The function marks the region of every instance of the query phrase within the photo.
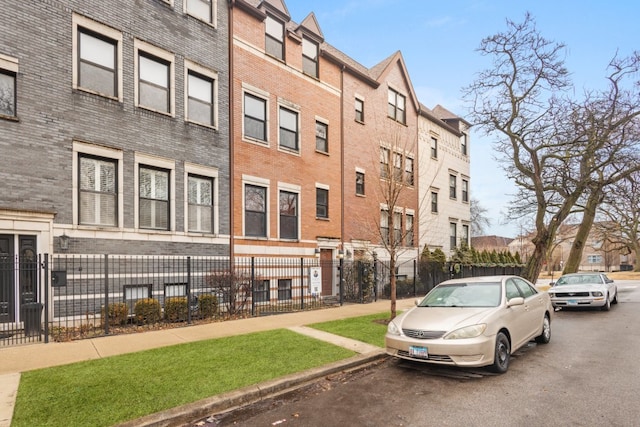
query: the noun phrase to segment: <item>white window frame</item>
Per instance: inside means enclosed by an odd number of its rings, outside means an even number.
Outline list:
[[[183,0],[183,9],[187,15],[191,16],[215,28],[217,27],[217,15],[218,17],[217,8],[217,0]],[[210,3],[210,15],[208,19],[203,19],[203,17],[196,14],[189,10],[189,5],[190,1],[195,1],[206,2]]]
[[[282,20],[278,19],[271,15],[267,13],[265,20],[265,53],[279,60],[284,61],[286,56],[285,29],[285,24]],[[281,52],[280,56],[274,54],[268,51],[267,42],[268,39],[270,39],[281,44]],[[281,39],[277,39],[273,34],[269,32],[269,21],[278,24],[282,30],[281,34],[277,34]]]
[[[123,56],[122,52],[123,38],[122,32],[82,16],[74,13],[72,17],[72,87],[74,89],[96,94],[123,102]],[[116,50],[117,96],[113,96],[93,91],[89,89],[81,87],[79,83],[78,67],[79,61],[78,41],[79,31],[78,26],[104,36],[115,41],[117,45]]]
[[[246,142],[255,143],[264,146],[270,146],[270,141],[269,135],[270,133],[270,122],[269,118],[270,102],[269,93],[249,85],[243,83],[242,98],[242,140]],[[265,103],[265,139],[262,140],[246,135],[245,122],[245,104],[244,102],[246,93],[254,97],[262,99]]]
[[[279,98],[277,107],[278,145],[278,150],[284,152],[296,155],[300,155],[302,150],[302,124],[301,107],[298,105]],[[292,148],[287,146],[283,146],[280,137],[280,115],[282,108],[292,113],[296,114],[296,124],[297,128],[296,133],[296,148]],[[315,146],[315,138],[314,140],[314,148]]]
[[[184,97],[185,121],[212,128],[217,130],[218,126],[218,73],[215,71],[185,59],[184,70]],[[189,86],[188,84],[190,71],[197,73],[212,80],[212,103],[213,123],[204,123],[194,120],[189,117]]]
[[[185,232],[190,233],[201,233],[196,231],[189,231],[189,212],[188,189],[188,180],[190,175],[203,176],[201,177],[211,178],[213,182],[212,207],[212,212],[213,228],[211,233],[215,235],[219,235],[219,172],[217,168],[210,167],[189,163],[185,163],[184,178],[184,213],[185,211],[184,228]]]
[[[134,39],[134,106],[173,117],[175,117],[175,55],[172,53],[145,42],[138,39]],[[139,71],[139,60],[141,52],[148,54],[168,62],[169,72],[169,111],[158,110],[148,106],[139,104],[139,89],[140,84]]]
[[[72,211],[73,209],[72,220],[74,225],[80,227],[93,229],[98,228],[103,228],[111,230],[122,230],[124,218],[123,211],[124,204],[123,199],[124,184],[123,173],[123,151],[102,146],[77,141],[73,141],[72,146],[72,171],[73,175],[72,186]],[[118,187],[117,190],[117,226],[79,225],[79,199],[80,195],[79,182],[79,170],[80,166],[79,157],[85,155],[100,157],[113,160],[117,162],[116,178]]]
[[[175,229],[175,212],[176,206],[175,193],[175,161],[173,160],[140,153],[135,153],[134,166],[134,187],[135,191],[134,210],[134,226],[136,230],[140,232],[161,233],[173,232]],[[169,225],[168,230],[161,230],[144,228],[140,228],[139,221],[140,210],[139,203],[140,199],[139,188],[139,177],[140,167],[149,167],[163,169],[169,171]]]
[[[329,121],[323,118],[316,116],[315,121],[315,125],[314,129],[316,129],[315,142],[315,150],[320,153],[327,154],[329,154],[329,131],[330,127],[329,125]],[[325,126],[326,134],[324,140],[326,146],[326,150],[322,150],[318,149],[317,144],[317,137],[318,139],[317,130],[317,124],[320,124]]]
[[[282,182],[278,182],[277,184],[278,194],[278,204],[277,208],[278,218],[277,224],[278,234],[278,239],[281,239],[289,241],[296,240],[303,240],[301,235],[302,231],[301,225],[302,209],[302,195],[301,186]],[[297,225],[297,232],[298,236],[294,239],[288,238],[280,238],[280,208],[279,204],[280,196],[280,192],[286,192],[293,193],[297,194],[297,219],[296,217]]]
[[[270,182],[268,179],[246,175],[242,175],[242,234],[245,238],[256,239],[268,239],[270,235],[270,194],[271,190]],[[266,200],[265,201],[265,214],[266,216],[265,221],[266,223],[265,236],[247,236],[246,231],[246,227],[245,214],[246,210],[245,189],[245,185],[250,185],[264,187]]]

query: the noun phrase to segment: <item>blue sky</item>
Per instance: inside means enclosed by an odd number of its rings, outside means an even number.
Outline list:
[[[506,18],[521,23],[526,12],[530,12],[536,21],[538,29],[543,36],[567,46],[566,66],[572,74],[578,96],[584,88],[596,89],[604,87],[607,65],[616,53],[622,57],[631,55],[634,49],[640,49],[640,2],[631,1],[517,0],[506,1],[500,0],[325,0],[314,2],[307,0],[284,0],[294,21],[301,22],[309,13],[314,12],[326,41],[367,67],[372,67],[399,49],[402,53],[419,100],[431,109],[438,103],[464,118],[467,110],[461,99],[461,89],[469,84],[477,73],[489,64],[476,50],[483,38],[506,30]],[[492,140],[471,132],[471,193],[487,211],[492,223],[486,233],[514,238],[520,231],[520,224],[506,223],[503,215],[515,190],[493,158]]]

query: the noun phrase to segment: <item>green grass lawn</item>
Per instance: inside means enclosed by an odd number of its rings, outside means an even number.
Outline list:
[[[283,329],[218,339],[196,342],[27,372],[22,375],[18,391],[12,426],[108,426],[261,382],[326,364],[353,356],[354,352]],[[352,319],[343,322],[356,325],[345,330],[358,330],[359,319]],[[371,331],[359,338],[370,337]]]
[[[376,314],[348,319],[325,322],[307,325],[310,327],[327,332],[364,342],[381,347],[385,347],[384,338],[387,328],[387,322],[390,317],[390,312],[385,312]]]

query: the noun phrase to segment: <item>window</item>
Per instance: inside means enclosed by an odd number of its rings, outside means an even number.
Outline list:
[[[457,224],[452,222],[451,224],[450,222],[450,250],[453,250],[457,245]]]
[[[205,22],[212,24],[215,22],[215,5],[214,0],[186,0],[186,9],[188,14],[197,18]]]
[[[128,308],[128,313],[131,314],[135,313],[135,305],[138,300],[146,299],[152,297],[151,286],[153,285],[123,285],[124,296],[123,301],[127,304]]]
[[[463,226],[462,224],[462,243],[463,241],[467,248],[468,247],[470,246],[469,241],[469,229],[470,231],[469,225],[464,224]]]
[[[402,165],[403,159],[402,154],[394,152],[393,154],[394,160],[394,176],[397,181],[402,181],[403,176],[403,172]]]
[[[0,68],[0,111],[0,116],[16,117],[16,72],[11,71]],[[0,57],[0,67],[3,65],[3,61]]]
[[[117,50],[118,42],[102,35],[78,26],[77,39],[78,54],[77,71],[78,87],[108,96],[113,97],[118,97],[118,77]]]
[[[408,185],[414,185],[414,160],[411,158],[407,157],[406,159],[405,157],[405,183]]]
[[[587,262],[590,264],[601,264],[602,262],[602,255],[588,255],[587,258]]]
[[[266,208],[267,194],[267,188],[248,184],[245,187],[244,201],[245,207],[245,235],[255,237],[266,237],[266,226],[267,212]]]
[[[186,112],[187,120],[193,122],[209,126],[215,126],[214,104],[215,98],[215,80],[211,77],[192,70],[187,70],[187,107]]]
[[[284,24],[271,16],[267,15],[265,23],[266,30],[265,35],[265,49],[267,53],[281,60],[284,60]]]
[[[355,101],[355,120],[359,122],[364,122],[364,101],[360,99],[356,98]]]
[[[316,217],[326,219],[329,217],[328,211],[329,212],[328,208],[329,198],[328,200],[329,190],[321,188],[316,188]]]
[[[406,123],[405,112],[405,97],[394,90],[389,88],[388,95],[388,116],[394,120],[404,124]]]
[[[213,178],[190,175],[188,177],[188,231],[192,232],[213,233]]]
[[[405,227],[406,231],[405,240],[405,245],[410,247],[413,246],[414,242],[414,231],[413,226],[414,220],[414,216],[410,214],[406,214],[406,222]]]
[[[431,212],[434,213],[438,213],[438,193],[436,192],[431,192]]]
[[[324,123],[316,121],[316,150],[324,153],[328,153],[328,125]]]
[[[356,171],[356,194],[359,195],[365,195],[365,173]]]
[[[79,155],[79,224],[103,226],[117,226],[117,219],[118,194],[117,175],[118,169],[117,160]]]
[[[162,59],[139,50],[138,57],[138,106],[144,107],[160,112],[171,113],[171,88],[170,63]]]
[[[295,193],[284,191],[280,191],[279,201],[280,223],[280,239],[298,239],[298,195]]]
[[[467,180],[463,179],[462,180],[462,201],[465,202],[469,202],[469,183]]]
[[[383,209],[380,213],[381,214],[380,225],[380,232],[383,243],[389,244],[389,215],[387,210]]]
[[[292,279],[278,279],[278,300],[290,300],[292,297]]]
[[[140,228],[163,230],[169,230],[170,206],[169,202],[170,198],[169,195],[170,171],[144,166],[140,166],[139,171],[139,224]]]
[[[449,174],[449,194],[451,199],[456,199],[457,197],[457,177],[454,175]]]
[[[461,153],[466,156],[468,153],[467,134],[463,134],[463,135],[461,138]]]
[[[263,280],[254,280],[254,301],[257,303],[264,302],[268,302],[270,299],[270,281],[267,279]]]
[[[313,77],[318,78],[318,45],[307,38],[303,38],[302,43],[302,50],[303,72]]]
[[[380,174],[381,178],[388,178],[389,174],[389,165],[390,153],[389,149],[382,147],[381,146],[380,153]]]
[[[250,138],[266,142],[267,140],[266,100],[255,96],[246,92],[244,95],[244,136]]]
[[[431,140],[431,157],[435,159],[438,157],[438,142],[436,138],[432,137]]]
[[[394,226],[394,245],[399,246],[397,245],[402,245],[402,213],[400,212],[394,212],[393,216]]]
[[[280,138],[280,146],[286,148],[296,151],[298,151],[298,115],[296,112],[280,106],[279,114]]]

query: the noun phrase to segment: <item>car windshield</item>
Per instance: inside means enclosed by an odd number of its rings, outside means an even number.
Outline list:
[[[568,276],[563,276],[559,278],[555,285],[558,286],[566,285],[587,284],[601,284],[602,281],[599,275],[595,274],[586,274],[582,275]]]
[[[501,296],[501,284],[497,283],[459,283],[442,285],[438,286],[428,293],[426,297],[420,302],[419,307],[495,307],[500,304]]]

